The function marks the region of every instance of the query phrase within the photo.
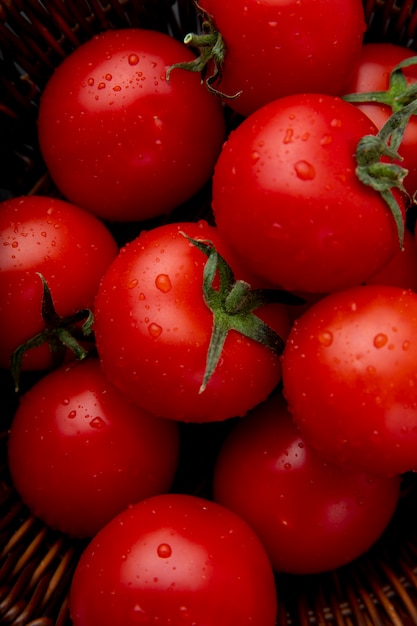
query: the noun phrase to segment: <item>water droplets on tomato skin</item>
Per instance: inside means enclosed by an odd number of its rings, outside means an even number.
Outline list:
[[[158,557],[163,558],[169,558],[172,554],[172,549],[170,545],[166,543],[162,543],[158,545],[157,549],[157,553]]]
[[[171,281],[170,278],[167,274],[160,274],[156,276],[155,281],[155,285],[160,292],[166,293],[170,291],[172,287]]]
[[[307,161],[303,160],[295,162],[294,167],[295,171],[298,178],[305,181],[314,179],[316,175],[315,169],[313,165]]]

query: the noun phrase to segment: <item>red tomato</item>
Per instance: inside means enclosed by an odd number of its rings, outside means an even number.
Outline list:
[[[71,204],[58,199],[41,196],[26,196],[3,201],[0,206],[0,291],[2,295],[0,302],[0,367],[9,368],[12,351],[45,328],[41,313],[41,305],[43,290],[41,279],[36,273],[41,273],[48,283],[57,313],[64,317],[71,315],[82,309],[92,309],[96,292],[101,278],[110,263],[118,253],[117,245],[109,231],[98,219],[87,212]],[[22,369],[40,370],[50,367],[52,362],[51,354],[46,344],[42,347],[32,349],[24,354]]]
[[[391,259],[399,247],[398,232],[394,218],[380,194],[357,179],[355,154],[358,142],[363,136],[376,134],[377,130],[369,118],[354,106],[340,99],[316,94],[289,96],[268,104],[245,120],[230,136],[224,145],[215,169],[213,181],[213,207],[217,226],[220,233],[251,271],[265,279],[290,291],[325,293],[364,282]]]
[[[383,284],[401,287],[404,289],[410,289],[417,292],[417,246],[416,241],[410,230],[405,230],[404,237],[403,248],[398,248],[395,254],[388,264],[382,268],[373,276],[367,280],[367,284]]]
[[[406,59],[413,57],[416,53],[412,50],[403,46],[379,42],[365,44],[362,48],[361,55],[353,76],[341,93],[345,94],[371,92],[386,92],[390,85],[390,75],[395,66]],[[417,163],[416,159],[417,145],[417,116],[413,115],[408,122],[401,144],[399,152],[402,157],[401,166],[409,170],[405,179],[404,184],[411,196],[417,191]],[[384,125],[398,104],[395,100],[400,94],[397,83],[395,90],[392,94],[392,106],[376,102],[355,103],[375,124],[379,130]],[[405,84],[403,89],[417,82],[417,65],[413,65],[403,70]]]
[[[295,322],[289,336],[282,358],[284,392],[294,419],[304,439],[329,461],[353,470],[385,475],[403,473],[417,468],[417,293],[392,286],[368,285],[335,293],[320,300]]]
[[[368,550],[382,534],[395,511],[400,492],[400,477],[372,479],[365,474],[346,471],[326,462],[306,443],[296,428],[281,395],[275,395],[255,409],[234,428],[221,449],[216,464],[214,478],[214,499],[239,514],[250,524],[263,542],[273,566],[277,571],[301,574],[322,572],[347,564]]]
[[[130,403],[104,378],[97,359],[88,359],[53,371],[39,380],[22,398],[11,425],[8,447],[9,466],[13,482],[22,499],[35,515],[53,528],[76,537],[90,537],[97,533],[108,521],[130,504],[149,496],[167,491],[172,484],[177,466],[179,450],[179,433],[175,422],[155,419]]]
[[[312,91],[336,95],[349,79],[358,60],[365,27],[363,6],[361,0],[308,0],[301,3],[297,0],[266,2],[248,0],[243,3],[237,0],[204,0],[200,5],[212,18],[223,38],[226,49],[225,60],[221,70],[221,80],[217,86],[224,94],[231,95],[242,92],[235,100],[226,100],[230,106],[243,115],[247,115],[270,101],[288,94]]]
[[[177,626],[196,624],[203,626],[275,626],[277,605],[275,585],[271,567],[262,545],[253,531],[241,518],[218,504],[190,495],[169,494],[149,498],[126,510],[106,526],[92,541],[83,554],[75,572],[70,593],[70,612],[74,626],[132,626],[145,623]]]
[[[204,88],[198,76],[185,72],[175,72],[168,83],[165,78],[167,67],[182,58],[193,59],[194,55],[181,43],[166,34],[142,29],[108,30],[94,37],[77,49],[58,66],[42,94],[38,122],[40,147],[49,170],[58,188],[67,198],[105,219],[120,221],[142,220],[168,213],[199,190],[210,177],[224,137],[225,128],[223,112],[219,101]]]
[[[213,328],[213,314],[203,298],[203,269],[207,260],[206,255],[185,238],[182,231],[194,239],[212,241],[218,251],[232,266],[238,278],[253,278],[233,261],[234,257],[219,237],[215,228],[202,221],[197,223],[179,223],[164,225],[142,233],[137,239],[127,245],[111,265],[103,278],[95,303],[95,332],[97,347],[104,372],[116,386],[136,403],[151,413],[167,418],[193,422],[217,421],[243,414],[266,397],[281,379],[280,357],[268,348],[234,330],[228,333],[216,368],[204,391],[200,392],[206,366],[206,360]],[[272,304],[256,309],[256,314],[284,339],[289,331],[289,316],[284,304]]]

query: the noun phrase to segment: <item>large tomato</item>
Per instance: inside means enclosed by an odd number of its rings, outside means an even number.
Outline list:
[[[266,105],[246,119],[228,138],[218,159],[213,178],[213,207],[217,226],[221,235],[252,271],[272,283],[291,291],[324,293],[364,282],[390,260],[399,247],[399,237],[395,220],[387,205],[378,192],[358,179],[355,171],[357,146],[362,137],[376,135],[377,129],[367,116],[351,104],[339,98],[317,94],[304,94],[285,97]]]
[[[118,252],[116,242],[107,228],[93,215],[67,202],[43,196],[25,196],[3,201],[0,206],[0,367],[9,368],[12,353],[22,344],[46,328],[42,313],[43,285],[38,273],[44,277],[49,287],[57,314],[65,318],[83,309],[92,309],[97,289],[103,274]],[[22,369],[39,370],[49,368],[54,360],[46,342],[43,346],[34,348],[23,354]]]
[[[199,4],[206,15],[214,24],[214,33],[220,32],[225,48],[224,62],[219,69],[220,81],[214,81],[217,89],[228,96],[240,93],[238,97],[227,101],[231,107],[243,115],[247,115],[268,102],[288,94],[312,91],[336,95],[349,79],[358,60],[365,28],[364,12],[361,0],[284,0],[261,2],[257,0],[202,0]],[[217,51],[220,43],[216,39]]]
[[[234,329],[228,331],[223,347],[216,334],[214,343],[222,347],[217,364],[203,391],[207,357],[213,330],[214,316],[203,295],[203,275],[207,260],[206,254],[189,241],[184,235],[200,241],[209,240],[232,267],[237,278],[251,282],[252,276],[236,262],[214,227],[202,221],[196,223],[177,223],[160,226],[142,233],[125,247],[111,265],[102,280],[95,303],[95,332],[97,347],[104,372],[118,388],[140,406],[161,417],[197,422],[221,420],[243,414],[266,397],[281,379],[279,354]],[[284,340],[289,330],[289,316],[284,304],[271,304],[256,308],[255,313]],[[220,328],[226,318],[225,311],[221,306],[216,329]],[[222,302],[225,293],[219,298],[214,287],[213,298]]]
[[[396,508],[400,492],[400,477],[375,478],[359,473],[344,470],[324,461],[305,441],[294,424],[281,395],[277,394],[258,406],[233,429],[223,445],[217,458],[214,477],[214,499],[239,514],[254,528],[264,545],[276,571],[302,574],[322,572],[347,564],[368,550],[381,535],[390,521]]]
[[[195,56],[180,42],[165,34],[149,30],[129,29],[110,30],[96,36],[78,48],[58,66],[42,94],[38,124],[41,150],[52,177],[60,190],[67,198],[103,218],[118,221],[142,220],[167,213],[194,194],[209,179],[224,137],[225,126],[221,103],[212,95],[207,93],[198,76],[185,72],[173,74],[168,82],[165,77],[168,66],[183,58],[191,59]]]
[[[391,475],[417,469],[417,293],[397,287],[382,285],[367,285],[337,292],[321,299],[294,322],[282,358],[284,392],[294,419],[306,441],[325,458],[346,468],[383,475]]]
[[[178,626],[197,624],[201,626],[274,626],[276,622],[277,599],[272,569],[262,544],[252,529],[240,517],[218,504],[191,495],[167,494],[147,499],[129,508],[108,524],[92,541],[83,554],[75,572],[70,593],[70,612],[74,626],[134,626],[138,624],[155,624]]]
[[[116,515],[129,505],[146,497],[168,491],[174,479],[179,456],[179,434],[175,422],[156,419],[132,404],[109,383],[103,375],[97,359],[89,359],[57,369],[41,378],[22,398],[12,422],[8,444],[9,466],[13,482],[22,499],[32,512],[53,528],[76,537],[91,537]]]

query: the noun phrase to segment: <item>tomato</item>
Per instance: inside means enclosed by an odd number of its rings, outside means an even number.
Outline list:
[[[377,273],[367,280],[367,284],[382,284],[398,286],[404,289],[410,289],[417,292],[417,246],[415,238],[410,230],[405,230],[404,237],[403,247],[398,249],[393,257],[386,266],[380,269]]]
[[[266,549],[275,571],[301,574],[317,573],[342,566],[352,561],[369,549],[382,534],[392,517],[397,505],[400,493],[400,478],[370,478],[365,474],[346,471],[324,461],[304,440],[295,426],[281,394],[276,394],[260,405],[234,427],[223,445],[217,458],[214,477],[214,499],[243,517],[257,533]]]
[[[209,35],[220,33],[225,49],[224,62],[219,64],[218,80],[214,80],[214,86],[222,93],[228,96],[239,94],[236,98],[226,100],[230,107],[246,116],[270,101],[289,94],[311,91],[336,95],[349,79],[358,60],[365,27],[363,4],[360,0],[344,0],[336,3],[329,0],[309,0],[302,2],[296,0],[267,2],[249,0],[244,3],[231,0],[205,0],[200,5],[205,14],[206,21],[214,23],[209,30]],[[220,42],[216,38],[217,50]]]
[[[379,42],[363,44],[359,61],[353,75],[341,93],[345,95],[350,94],[372,92],[388,92],[390,85],[390,75],[395,66],[401,62],[414,56],[415,52],[404,46]],[[392,93],[392,105],[371,101],[354,104],[370,117],[377,127],[381,128],[395,109],[400,105],[397,100],[403,91],[417,82],[417,65],[413,65],[403,69],[404,85],[396,83]],[[408,123],[400,147],[399,152],[402,158],[401,166],[409,170],[403,184],[412,196],[417,190],[417,165],[415,156],[417,148],[417,116],[413,114]]]
[[[101,278],[111,261],[116,257],[118,250],[115,240],[105,225],[94,216],[76,206],[58,199],[41,196],[23,196],[4,201],[0,205],[0,291],[2,295],[0,302],[0,367],[9,368],[12,353],[23,343],[44,329],[45,325],[41,312],[43,288],[38,272],[43,275],[51,292],[56,311],[60,316],[67,317],[82,309],[92,309],[96,292]],[[42,370],[50,367],[53,359],[46,344],[26,352],[23,357],[22,369]]]
[[[181,58],[193,59],[194,55],[182,43],[165,34],[149,30],[128,28],[120,30],[110,30],[94,37],[79,47],[58,66],[45,88],[40,103],[38,126],[41,151],[55,183],[65,197],[105,219],[113,221],[143,220],[167,213],[189,198],[208,181],[224,138],[225,126],[221,103],[203,87],[198,76],[185,72],[173,74],[168,84],[165,78],[167,67]]]
[[[109,383],[103,375],[97,359],[92,358],[61,367],[43,377],[23,395],[11,424],[8,446],[9,468],[13,482],[23,501],[33,513],[51,527],[74,537],[91,537],[111,519],[130,504],[152,495],[167,492],[173,481],[178,463],[179,447],[179,433],[175,422],[156,419],[132,404]]]
[[[217,227],[221,235],[251,271],[263,278],[290,291],[325,293],[363,283],[391,259],[399,247],[397,225],[387,205],[378,192],[358,179],[355,172],[357,164],[355,158],[358,143],[362,137],[376,135],[377,129],[365,114],[339,98],[317,94],[305,94],[285,97],[267,105],[247,118],[228,138],[218,159],[213,178],[213,208]],[[404,206],[398,198],[403,213],[400,222],[404,222]]]
[[[271,626],[275,625],[277,605],[275,585],[271,567],[262,544],[250,527],[241,518],[222,506],[195,496],[176,494],[166,494],[147,499],[129,508],[108,524],[92,541],[83,554],[74,574],[70,594],[70,613],[74,626],[105,626],[146,624],[220,626]]]
[[[208,257],[182,234],[201,241],[209,240],[232,267],[237,277],[251,282],[252,276],[236,262],[214,228],[201,220],[197,223],[176,223],[160,226],[144,232],[123,248],[104,276],[95,301],[95,333],[97,347],[103,369],[109,380],[136,403],[151,413],[166,418],[194,422],[219,421],[242,414],[266,397],[281,379],[279,354],[233,329],[228,332],[213,374],[202,392],[214,316],[203,297],[203,273]],[[289,317],[285,304],[269,304],[258,308],[255,313],[284,340],[289,330]]]
[[[320,300],[295,321],[287,341],[282,360],[284,392],[294,419],[304,439],[326,459],[346,468],[383,475],[392,475],[417,469],[417,293],[394,286],[367,285],[334,293]]]

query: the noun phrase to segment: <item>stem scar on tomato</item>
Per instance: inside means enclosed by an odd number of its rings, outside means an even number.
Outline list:
[[[203,380],[199,392],[204,391],[218,363],[228,332],[234,330],[247,337],[260,343],[279,356],[282,354],[285,344],[281,336],[261,319],[254,314],[254,310],[264,305],[273,303],[290,304],[301,304],[305,301],[300,297],[285,291],[276,289],[252,289],[250,284],[240,279],[236,279],[230,266],[218,252],[211,241],[192,239],[183,232],[181,234],[192,244],[204,253],[208,258],[203,271],[203,294],[204,300],[213,315],[213,324]],[[217,274],[219,278],[219,289],[214,289],[213,283]]]
[[[198,55],[193,61],[175,63],[169,67],[166,73],[166,78],[168,82],[172,69],[182,69],[193,72],[197,72],[201,74],[201,78],[210,92],[219,97],[227,99],[236,99],[243,93],[239,91],[234,94],[226,94],[216,87],[222,82],[222,69],[226,53],[226,45],[220,31],[217,29],[211,16],[195,2],[198,13],[202,17],[201,34],[193,33],[188,33],[184,39],[184,44],[189,47],[198,50]],[[208,70],[210,66],[212,70],[210,74]]]
[[[84,320],[81,329],[81,335],[83,339],[92,334],[93,314],[89,309],[82,309],[75,313],[66,317],[59,316],[55,309],[51,292],[42,273],[36,272],[42,282],[43,290],[41,307],[42,318],[45,324],[44,329],[18,347],[13,353],[11,359],[11,370],[16,392],[18,392],[21,367],[23,356],[26,351],[48,343],[55,365],[61,364],[67,349],[71,350],[78,360],[86,358],[89,353],[79,342],[76,337],[79,332],[78,324]]]

